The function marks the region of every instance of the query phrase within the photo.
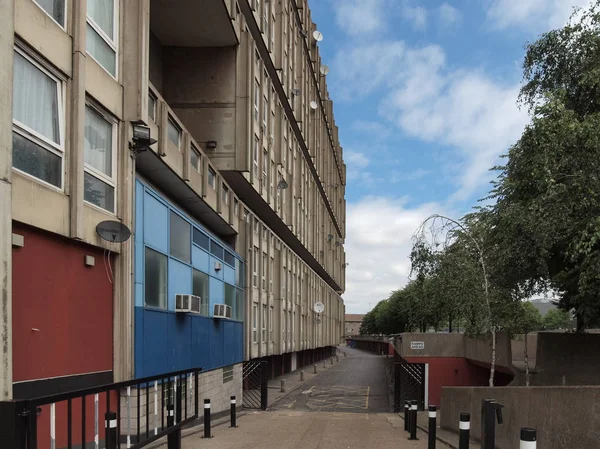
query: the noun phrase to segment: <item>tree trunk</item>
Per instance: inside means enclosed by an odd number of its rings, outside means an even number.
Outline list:
[[[452,313],[450,313],[449,316],[449,333],[452,333]]]
[[[528,335],[526,332],[525,337],[524,353],[525,359],[525,371],[526,383],[526,387],[530,387],[530,376],[528,358]]]
[[[496,332],[495,327],[492,327],[492,355],[490,371],[489,386],[494,388],[495,363],[496,365]]]
[[[578,333],[582,333],[584,329],[585,325],[585,323],[583,317],[579,314],[577,314],[576,317],[576,332]]]

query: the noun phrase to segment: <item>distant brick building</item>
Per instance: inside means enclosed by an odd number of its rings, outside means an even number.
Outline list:
[[[350,336],[359,335],[359,331],[364,317],[364,315],[360,314],[345,314],[345,336]]]

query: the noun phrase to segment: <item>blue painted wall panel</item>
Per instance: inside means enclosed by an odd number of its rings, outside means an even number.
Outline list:
[[[144,205],[144,197],[145,193],[143,184],[136,180],[136,188],[135,193],[136,197],[135,202],[135,212],[137,218],[143,217]],[[140,219],[135,219],[135,229],[134,234],[135,242],[143,243],[143,223],[144,221]]]
[[[134,350],[134,367],[135,373],[141,373],[145,372],[144,362],[145,352],[144,323],[145,309],[141,307],[134,307],[134,314],[135,321],[134,334],[135,341]]]
[[[166,312],[148,309],[145,308],[143,322],[143,337],[144,341],[143,358],[143,369],[142,373],[136,373],[136,377],[144,377],[156,375],[171,371],[168,365],[168,356],[172,351],[168,346],[168,322],[169,314]]]
[[[194,245],[192,248],[192,260],[194,268],[195,268],[205,273],[209,274],[209,256],[207,252],[200,248]]]
[[[134,284],[135,306],[138,307],[143,307],[144,305],[144,285],[141,283],[136,283]]]
[[[191,317],[186,314],[181,314],[169,313],[167,325],[169,356],[168,354],[169,371],[178,371],[186,369],[192,366],[191,363]]]
[[[224,320],[217,319],[213,319],[210,328],[210,369],[225,365],[223,364],[224,357],[224,353],[227,349],[224,344],[224,327],[222,321]]]
[[[209,264],[210,271],[209,272],[210,275],[217,278],[222,280],[223,278],[223,269],[217,270],[215,269],[216,263],[220,263],[223,268],[224,264],[224,263],[218,259],[211,255],[210,257]]]
[[[226,283],[233,285],[235,285],[235,270],[232,268],[226,265],[224,265],[223,273],[224,277],[223,278]]]
[[[162,204],[150,194],[146,193],[144,196],[144,242],[149,245],[162,252],[168,255],[168,208]]]
[[[187,265],[177,261],[176,259],[169,258],[168,265],[168,310],[173,311],[175,310],[175,294],[192,294],[192,268]]]
[[[191,351],[192,367],[202,367],[207,369],[211,363],[210,360],[210,326],[212,326],[212,319],[207,317],[196,317],[192,317],[192,338]]]

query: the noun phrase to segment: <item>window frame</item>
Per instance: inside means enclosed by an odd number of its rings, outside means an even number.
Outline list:
[[[259,111],[260,93],[261,88],[260,87],[260,82],[255,77],[254,90],[254,115],[255,123],[259,123],[260,115]]]
[[[151,89],[148,89],[148,119],[152,121],[154,123],[156,123],[157,102],[158,100],[157,96],[153,93]],[[150,102],[152,99],[152,118],[150,115]]]
[[[201,172],[202,162],[202,156],[199,150],[198,151],[194,145],[190,143],[190,165],[195,171],[199,173]],[[192,155],[196,155],[197,157],[197,166],[194,166],[193,162],[192,161]]]
[[[261,274],[261,289],[263,290],[267,290],[267,286],[266,279],[267,275],[268,257],[267,253],[263,251],[262,255]]]
[[[222,186],[222,199],[225,205],[228,206],[229,206],[229,198],[230,192],[228,187],[223,183]]]
[[[258,257],[259,249],[256,245],[253,248],[253,261],[252,265],[253,275],[253,288],[258,288]]]
[[[253,171],[254,177],[256,180],[259,176],[259,138],[255,134],[254,138],[253,159]]]
[[[209,164],[207,172],[208,173],[207,177],[207,181],[208,185],[213,189],[211,190],[216,190],[216,170],[214,170]]]
[[[86,24],[89,24],[92,28],[111,49],[113,49],[115,53],[115,74],[110,73],[108,69],[103,66],[97,59],[86,50],[86,54],[88,55],[114,79],[119,80],[119,37],[119,24],[120,0],[112,0],[114,5],[113,16],[114,42],[88,14],[86,9]]]
[[[118,132],[118,121],[113,117],[102,109],[89,99],[86,99],[85,107],[88,107],[103,118],[105,120],[111,124],[112,130],[111,168],[112,178],[108,177],[108,176],[85,162],[85,155],[84,158],[84,173],[87,172],[92,176],[97,178],[101,181],[113,187],[114,191],[114,211],[110,211],[87,201],[84,199],[85,203],[93,207],[112,214],[116,216],[118,195],[117,194],[117,171],[118,167],[117,158]]]
[[[167,138],[168,142],[172,143],[176,148],[180,150],[181,149],[182,133],[183,132],[182,128],[174,117],[170,114],[169,114],[167,122]],[[169,130],[170,126],[168,125],[172,125],[178,132],[178,142],[176,143],[171,140]]]
[[[261,333],[261,338],[262,342],[266,342],[267,340],[267,305],[263,304],[262,306]]]
[[[59,142],[58,144],[40,133],[34,130],[27,125],[14,118],[14,110],[12,120],[12,130],[26,139],[57,156],[61,158],[61,180],[60,187],[54,185],[44,180],[13,166],[12,169],[25,176],[55,190],[64,191],[65,183],[66,131],[65,127],[66,115],[66,80],[61,78],[39,59],[30,54],[23,48],[15,44],[12,50],[18,53],[36,68],[51,79],[56,82],[57,89],[57,93],[59,129]]]
[[[253,304],[253,311],[252,332],[252,341],[253,343],[257,343],[258,337],[258,304],[254,303]]]

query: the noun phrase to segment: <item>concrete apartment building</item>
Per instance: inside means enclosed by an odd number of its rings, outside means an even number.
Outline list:
[[[221,397],[241,389],[241,362],[252,359],[269,360],[272,375],[286,372],[329,352],[344,335],[345,237],[345,168],[318,48],[306,0],[179,0],[0,0],[0,217],[0,337],[0,389],[3,399],[30,397],[201,366]],[[130,229],[133,235],[122,244],[101,240],[95,228],[105,220],[119,221]],[[175,314],[175,295],[192,294],[202,297],[202,314]],[[147,125],[156,143],[143,153],[130,150],[134,126]],[[232,319],[214,320],[213,305],[226,304],[232,308]],[[326,306],[320,317],[314,311],[316,301]]]
[[[346,337],[359,335],[361,326],[365,315],[363,314],[345,314],[345,335]]]

